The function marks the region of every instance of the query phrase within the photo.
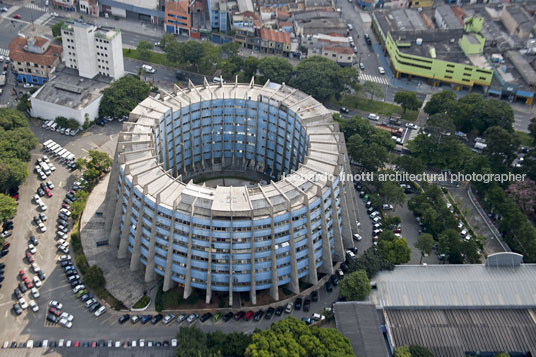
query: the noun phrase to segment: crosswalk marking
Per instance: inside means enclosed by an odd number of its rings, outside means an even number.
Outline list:
[[[369,81],[381,84],[387,85],[390,83],[389,82],[386,77],[382,76],[378,76],[367,74],[361,73],[359,76],[359,78],[365,81]]]
[[[5,56],[3,57],[8,57],[9,55],[9,51],[8,49],[0,48],[0,55]]]
[[[45,13],[36,20],[35,21],[36,24],[44,25],[46,21],[52,18],[51,14]]]
[[[24,7],[35,10],[45,12],[49,11],[48,10],[48,8],[38,6],[37,4],[25,4]]]

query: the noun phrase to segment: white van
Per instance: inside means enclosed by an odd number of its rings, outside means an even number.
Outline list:
[[[227,82],[220,77],[213,77],[212,82],[215,83],[225,83]]]
[[[43,147],[47,147],[49,144],[53,143],[53,140],[50,139],[48,140],[44,143],[43,142]]]
[[[62,147],[59,144],[55,143],[53,144],[52,144],[48,147],[48,151],[53,152],[60,147]]]
[[[66,151],[67,153],[67,150],[63,148],[59,151],[54,153],[56,155],[54,156],[61,157]]]
[[[51,131],[55,131],[58,126],[58,124],[54,122],[49,128]]]
[[[67,151],[62,155],[61,156],[61,160],[64,161],[71,155],[73,155],[68,151]]]
[[[45,175],[49,176],[51,173],[50,167],[45,162],[41,162],[40,166],[41,166],[42,169],[45,174]]]

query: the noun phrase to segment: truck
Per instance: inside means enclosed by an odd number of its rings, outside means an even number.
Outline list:
[[[393,136],[403,137],[403,129],[401,128],[395,128],[391,127],[381,124],[376,124],[376,127],[380,129],[384,130],[388,132]]]
[[[479,150],[484,150],[487,146],[487,144],[480,142],[476,142],[474,145],[474,149]]]
[[[0,77],[0,86],[4,86],[6,83],[6,76],[3,74],[1,74]]]

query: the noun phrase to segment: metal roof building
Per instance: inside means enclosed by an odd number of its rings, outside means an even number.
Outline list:
[[[536,264],[522,264],[511,266],[467,265],[410,265],[398,266],[392,271],[381,272],[375,279],[377,287],[370,295],[370,300],[375,304],[388,308],[392,307],[405,308],[433,307],[439,308],[482,307],[534,307],[536,303]],[[498,253],[502,254],[516,254],[514,253]]]

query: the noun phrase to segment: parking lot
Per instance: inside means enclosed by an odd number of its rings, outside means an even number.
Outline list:
[[[53,196],[49,198],[45,196],[41,198],[47,206],[46,212],[48,219],[45,224],[48,230],[44,233],[37,233],[36,226],[32,221],[38,212],[36,204],[32,200],[41,181],[33,171],[35,161],[45,153],[39,147],[33,151],[30,165],[31,171],[27,180],[20,188],[20,193],[18,213],[14,220],[15,226],[11,240],[10,254],[2,260],[7,266],[2,290],[0,296],[0,312],[5,318],[6,323],[0,324],[0,344],[9,341],[23,342],[29,339],[38,340],[48,339],[56,342],[60,339],[85,342],[111,338],[115,340],[126,341],[143,338],[155,341],[169,340],[174,337],[179,326],[189,324],[185,321],[180,324],[175,321],[166,326],[161,322],[155,325],[148,323],[144,325],[128,323],[119,326],[118,319],[124,312],[109,311],[98,318],[94,317],[74,295],[62,269],[56,261],[61,253],[57,252],[54,238],[57,215],[66,192],[70,190],[79,173],[78,171],[70,172],[62,165],[50,157],[57,169],[46,179],[54,182]],[[31,120],[30,126],[41,144],[50,139],[63,146],[78,157],[86,156],[89,150],[100,150],[113,154],[116,140],[121,124],[114,120],[103,127],[95,126],[73,137],[43,129],[41,121]],[[35,313],[28,309],[17,317],[11,308],[14,302],[12,295],[14,289],[20,281],[17,275],[22,268],[30,278],[34,275],[24,257],[30,234],[34,234],[39,241],[34,258],[47,277],[39,291],[41,296],[37,301],[41,311]],[[231,320],[227,322],[210,320],[203,323],[198,319],[191,324],[198,326],[208,332],[218,330],[247,332],[252,333],[255,328],[269,328],[272,322],[288,316],[284,312],[281,317],[274,316],[268,321],[264,317],[259,321],[239,321]],[[46,321],[47,304],[51,300],[57,300],[64,305],[62,310],[74,315],[73,326],[70,330]],[[309,317],[316,312],[321,312],[339,297],[337,286],[330,294],[322,286],[319,290],[319,302],[311,302],[310,312],[294,311],[291,315],[297,318]]]

